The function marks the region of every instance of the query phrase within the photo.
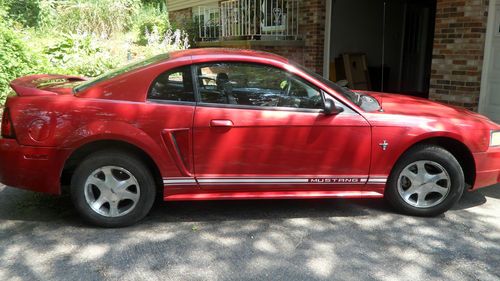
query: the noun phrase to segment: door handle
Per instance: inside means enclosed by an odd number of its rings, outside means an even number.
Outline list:
[[[210,125],[212,127],[233,127],[234,124],[233,123],[231,120],[211,120]]]

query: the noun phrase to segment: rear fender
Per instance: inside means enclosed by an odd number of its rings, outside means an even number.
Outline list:
[[[98,141],[118,141],[127,143],[133,145],[142,150],[155,162],[162,175],[170,175],[179,173],[179,171],[167,152],[163,146],[159,145],[161,142],[161,137],[159,133],[160,142],[155,141],[152,137],[136,127],[124,122],[114,121],[92,122],[76,130],[62,142],[61,148],[69,149],[73,152],[77,149],[87,144]]]

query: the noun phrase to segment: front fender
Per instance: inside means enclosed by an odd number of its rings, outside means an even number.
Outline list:
[[[410,127],[372,127],[372,148],[371,169],[370,174],[373,176],[388,176],[398,159],[408,150],[415,145],[426,140],[434,138],[446,138],[455,140],[463,144],[472,152],[481,149],[482,145],[480,143],[474,142],[465,136],[455,133],[447,131],[442,131],[422,132]],[[384,150],[382,145],[385,141],[388,145],[385,150]]]

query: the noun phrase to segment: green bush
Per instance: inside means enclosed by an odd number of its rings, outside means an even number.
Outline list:
[[[5,0],[3,3],[10,18],[26,26],[32,27],[38,25],[39,15],[41,13],[40,4],[40,0]]]
[[[165,0],[142,0],[141,2],[146,5],[161,5],[165,4]]]
[[[82,34],[73,34],[69,35],[65,35],[55,44],[46,48],[45,53],[52,65],[52,70],[62,74],[66,74],[81,75],[89,77],[99,76],[109,70],[115,68],[118,64],[117,59],[113,57],[107,49],[103,47],[101,42],[94,35]]]
[[[92,77],[102,74],[116,67],[128,64],[130,60],[141,59],[169,51],[189,48],[189,38],[185,31],[171,29],[164,0],[12,0],[0,0],[0,106],[4,103],[5,97],[12,92],[9,86],[10,81],[25,75],[40,73],[53,73],[77,75]],[[143,44],[138,44],[138,39]]]
[[[0,0],[0,4],[4,7],[10,20],[16,21],[26,27],[33,27],[35,28],[51,26],[54,18],[55,18],[55,0]]]
[[[93,33],[103,36],[108,36],[113,33],[117,33],[129,30],[141,7],[141,2],[138,0],[70,0],[65,2],[61,2],[57,7],[59,17],[58,24],[65,32],[72,33],[82,32]]]
[[[0,105],[3,105],[6,97],[11,91],[9,84],[11,80],[25,75],[34,73],[45,70],[44,68],[47,64],[44,62],[44,58],[30,51],[22,37],[20,32],[14,29],[11,22],[5,16],[5,10],[0,10]]]
[[[168,14],[165,5],[145,5],[137,17],[135,25],[137,26],[136,32],[139,34],[138,43],[142,45],[147,44],[147,35],[153,32],[157,32],[160,36],[164,36],[171,27],[168,18]]]
[[[17,34],[10,29],[0,24],[0,103],[2,105],[6,97],[10,92],[9,83],[12,80],[29,72],[30,72],[30,58],[23,42],[17,35]]]

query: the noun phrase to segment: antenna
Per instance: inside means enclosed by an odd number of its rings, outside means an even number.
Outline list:
[[[383,7],[383,12],[382,39],[382,55],[381,74],[381,92],[384,92],[384,86],[385,58],[385,37],[386,17],[386,7],[387,3],[386,0],[384,0]]]

